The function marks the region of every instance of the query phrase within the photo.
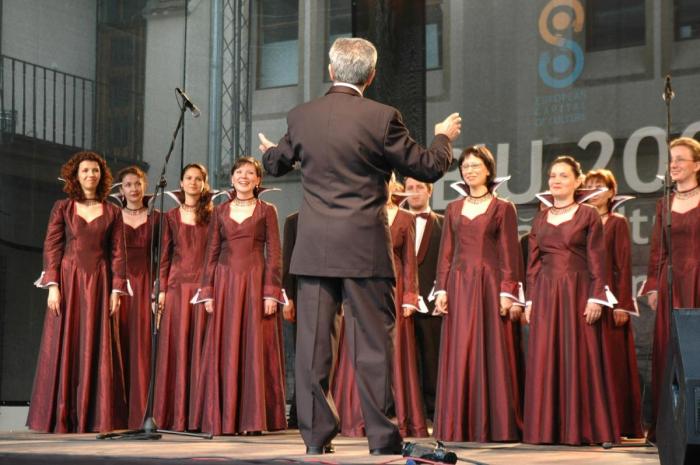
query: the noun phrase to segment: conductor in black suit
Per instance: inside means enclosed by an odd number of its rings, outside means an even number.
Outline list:
[[[435,137],[427,150],[412,139],[398,110],[363,97],[363,91],[374,79],[377,51],[369,41],[357,38],[339,38],[331,46],[329,72],[333,84],[326,95],[292,109],[287,116],[288,131],[276,146],[260,133],[264,167],[273,176],[282,176],[300,161],[303,195],[290,271],[297,276],[297,304],[296,393],[299,428],[309,454],[332,452],[331,440],[338,432],[338,418],[329,391],[329,376],[333,356],[331,338],[337,307],[343,304],[348,351],[356,371],[356,379],[370,451],[374,455],[400,453],[402,440],[396,427],[386,415],[393,401],[391,385],[392,340],[395,315],[394,298],[394,270],[386,207],[391,170],[427,182],[435,182],[447,171],[452,161],[451,144],[460,134],[461,118],[455,112],[435,127]]]

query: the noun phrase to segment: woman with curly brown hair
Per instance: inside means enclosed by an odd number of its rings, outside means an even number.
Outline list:
[[[182,432],[188,427],[189,414],[200,365],[202,341],[206,322],[205,313],[201,305],[194,305],[190,303],[201,281],[205,250],[207,244],[209,219],[212,211],[211,196],[206,168],[200,164],[192,163],[183,168],[180,179],[181,190],[176,193],[180,206],[165,213],[160,274],[161,286],[158,301],[158,312],[162,317],[157,352],[157,360],[154,402],[154,417],[159,427]]]
[[[118,323],[113,317],[120,307],[119,294],[128,292],[129,287],[125,277],[125,254],[121,231],[121,213],[117,207],[104,201],[111,187],[112,177],[104,159],[94,152],[78,152],[60,169],[68,198],[56,201],[50,215],[44,247],[44,269],[35,286],[50,290],[27,425],[32,430],[56,433],[106,431],[125,426],[125,402],[120,350],[115,334]]]

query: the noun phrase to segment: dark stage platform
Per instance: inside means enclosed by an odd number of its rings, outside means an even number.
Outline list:
[[[335,439],[336,453],[322,456],[305,456],[303,443],[297,430],[278,433],[272,433],[257,437],[226,436],[208,440],[168,436],[158,441],[143,442],[139,441],[95,440],[95,434],[66,435],[26,433],[0,433],[0,464],[26,465],[45,464],[130,464],[175,465],[272,464],[405,464],[407,459],[396,456],[369,456],[366,440],[340,437]],[[543,464],[570,465],[591,464],[601,465],[612,464],[659,464],[657,450],[652,447],[618,447],[608,450],[598,447],[537,446],[518,444],[490,444],[454,443],[449,445],[464,461],[459,463],[498,465],[515,464]]]

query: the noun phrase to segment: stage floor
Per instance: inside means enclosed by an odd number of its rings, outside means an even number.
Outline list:
[[[60,463],[81,465],[114,463],[133,464],[179,464],[206,465],[237,464],[391,464],[405,464],[407,459],[396,456],[369,456],[366,440],[341,437],[335,438],[336,453],[322,456],[306,456],[304,446],[300,436],[295,429],[287,432],[266,434],[258,437],[225,436],[209,440],[166,435],[159,441],[131,441],[95,440],[95,434],[76,434],[68,435],[27,433],[0,433],[0,463],[18,465]],[[567,465],[594,464],[598,465],[615,464],[659,464],[657,450],[652,447],[618,447],[608,450],[598,447],[537,446],[518,444],[495,444],[451,443],[447,446],[465,461],[459,463],[498,465],[503,464],[546,464]]]

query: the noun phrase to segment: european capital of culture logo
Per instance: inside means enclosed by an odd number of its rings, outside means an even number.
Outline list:
[[[569,87],[577,80],[583,71],[584,61],[584,54],[580,44],[571,39],[572,33],[580,33],[583,29],[585,16],[583,7],[580,0],[550,0],[543,9],[539,18],[539,32],[542,39],[553,47],[551,50],[541,52],[538,67],[539,77],[546,86],[558,89]]]

